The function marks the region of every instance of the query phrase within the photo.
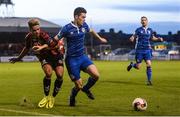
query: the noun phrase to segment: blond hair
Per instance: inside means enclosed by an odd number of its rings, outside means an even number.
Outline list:
[[[28,25],[31,30],[33,26],[40,25],[40,23],[38,19],[36,18],[32,18],[34,19],[30,19],[28,22]]]

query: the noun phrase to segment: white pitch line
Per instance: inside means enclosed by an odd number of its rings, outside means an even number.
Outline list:
[[[43,114],[35,112],[30,112],[22,111],[14,110],[10,109],[0,108],[0,111],[4,111],[8,112],[19,113],[24,114],[35,115],[46,116],[50,116],[50,114]],[[52,115],[51,114],[51,116],[52,116]]]

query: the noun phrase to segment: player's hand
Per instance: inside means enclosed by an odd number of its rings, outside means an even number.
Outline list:
[[[107,43],[107,40],[104,38],[100,38],[100,41],[103,43]]]
[[[43,49],[45,48],[42,46],[36,45],[38,46],[34,46],[32,47],[33,51],[38,52],[42,50]]]
[[[18,58],[10,58],[9,61],[10,63],[14,63],[22,60]]]
[[[135,35],[132,35],[129,39],[132,43],[135,39],[136,38]]]
[[[128,39],[132,42],[135,40],[133,39],[135,38],[131,37]]]
[[[158,40],[162,42],[163,40],[163,38],[162,37],[157,38],[160,39]]]

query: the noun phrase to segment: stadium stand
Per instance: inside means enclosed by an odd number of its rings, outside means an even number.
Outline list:
[[[32,18],[33,17],[0,17],[0,56],[10,56],[17,55],[23,47],[24,45],[24,38],[29,29],[28,28],[28,23],[27,25],[28,20]],[[45,31],[49,33],[50,36],[54,36],[58,32],[61,27],[61,26],[58,25],[46,20],[38,18],[39,19],[41,24],[41,28]]]
[[[128,60],[134,58],[133,52],[129,52],[129,49],[133,51],[135,42],[133,44],[129,41],[129,37],[133,34],[127,34],[120,30],[119,32],[115,32],[115,31],[112,27],[107,33],[104,29],[100,30],[99,35],[100,35],[108,40],[108,47],[110,44],[111,48],[111,49],[108,50],[108,55],[103,53],[107,53],[107,50],[102,51],[101,46],[107,46],[94,39],[88,32],[86,35],[85,40],[86,52],[92,59],[105,60]],[[27,23],[30,18],[33,18],[31,17],[0,17],[0,57],[5,56],[17,56],[24,45],[24,38],[26,34],[28,31],[28,27]],[[170,31],[168,34],[158,35],[159,36],[163,37],[165,42],[167,42],[167,48],[163,50],[155,50],[153,53],[155,59],[163,59],[168,60],[173,58],[180,59],[180,50],[175,50],[179,52],[179,53],[172,54],[172,50],[173,46],[179,46],[180,44],[180,31],[177,31],[177,33],[173,35]],[[40,20],[42,29],[47,32],[48,32],[51,37],[55,36],[61,27],[61,26],[58,25],[46,20],[38,18]],[[162,43],[154,42],[153,47],[154,48],[163,49],[161,48],[165,46],[161,44]],[[123,49],[123,51],[120,50],[114,55],[115,50],[119,48]],[[170,50],[171,54],[168,54]],[[28,55],[32,55],[30,52]],[[171,46],[168,45],[170,44]]]

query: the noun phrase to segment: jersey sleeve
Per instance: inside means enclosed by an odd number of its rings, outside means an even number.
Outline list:
[[[57,35],[58,37],[58,39],[63,39],[61,38],[66,37],[67,33],[67,27],[65,25],[59,32]]]

